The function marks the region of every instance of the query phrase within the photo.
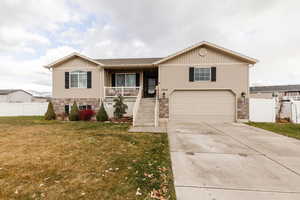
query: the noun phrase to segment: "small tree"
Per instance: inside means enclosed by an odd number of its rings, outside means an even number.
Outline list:
[[[125,113],[126,115],[126,111],[128,107],[125,103],[124,105],[123,98],[120,94],[118,97],[113,100],[115,102],[114,107],[115,108],[114,112],[114,116],[118,119],[122,118]]]
[[[75,101],[73,105],[72,104],[71,110],[69,116],[69,120],[72,121],[79,121],[80,118],[78,106],[77,105]]]
[[[56,118],[56,114],[55,114],[52,102],[49,102],[47,112],[46,112],[44,117],[46,121],[47,120],[55,120]]]
[[[101,106],[99,110],[96,115],[97,122],[98,121],[106,121],[108,120],[108,116],[106,110],[105,110],[103,102],[102,101]]]

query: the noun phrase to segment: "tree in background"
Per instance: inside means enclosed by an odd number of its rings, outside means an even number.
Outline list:
[[[103,103],[102,101],[101,106],[98,112],[97,113],[96,117],[97,121],[103,121],[101,122],[105,121],[108,121],[108,116]]]
[[[47,112],[46,112],[44,117],[46,121],[47,120],[55,120],[56,118],[56,114],[55,114],[52,102],[49,102]]]
[[[80,118],[79,111],[78,107],[75,101],[74,102],[71,108],[71,110],[69,116],[69,120],[72,121],[79,121]]]
[[[114,112],[114,116],[118,119],[122,118],[125,113],[126,115],[126,111],[128,107],[125,103],[124,105],[123,98],[120,94],[118,97],[113,100],[115,102],[114,107],[115,108]]]

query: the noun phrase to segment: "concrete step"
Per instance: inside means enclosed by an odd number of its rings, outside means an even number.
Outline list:
[[[144,127],[154,127],[154,122],[155,118],[154,114],[155,110],[155,98],[143,98],[140,103],[136,121],[135,126]]]
[[[156,125],[153,123],[136,123],[136,126],[141,127],[153,127]]]

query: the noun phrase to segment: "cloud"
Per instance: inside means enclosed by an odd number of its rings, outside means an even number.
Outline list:
[[[131,57],[151,57],[166,56],[202,40],[209,41],[258,59],[261,61],[251,69],[251,84],[289,84],[300,83],[297,78],[300,73],[298,65],[300,58],[298,47],[300,43],[300,29],[297,25],[300,14],[298,10],[300,2],[291,0],[282,1],[276,0],[246,0],[242,1],[230,0],[219,1],[189,0],[182,1],[166,0],[162,1],[138,0],[123,1],[89,0],[61,0],[57,1],[51,0],[36,1],[32,0],[1,0],[0,5],[0,88],[17,87],[36,88],[51,90],[50,72],[44,72],[42,66],[73,51],[77,51],[94,58]]]
[[[50,49],[48,49],[44,55],[35,59],[25,60],[27,59],[21,60],[17,60],[11,56],[0,56],[1,63],[0,68],[0,88],[3,89],[7,88],[14,89],[20,88],[29,90],[34,89],[32,90],[47,91],[51,91],[51,72],[43,67],[44,65],[52,62],[61,57],[69,54],[78,50],[68,46],[61,46],[61,47]]]

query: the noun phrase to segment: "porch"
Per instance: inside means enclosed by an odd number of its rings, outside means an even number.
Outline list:
[[[152,68],[150,69],[125,69],[127,70],[121,69],[105,69],[104,84],[104,99],[110,98],[114,98],[120,95],[126,98],[137,98],[140,92],[141,98],[154,98],[156,95],[156,87],[158,83],[158,68]]]
[[[133,116],[133,127],[141,126],[158,127],[158,109],[159,105],[157,95],[158,73],[158,68],[151,67],[153,68],[141,68],[127,69],[105,69],[104,74],[104,102],[108,112],[112,115],[114,110],[113,105],[113,99],[120,95],[124,97],[124,101],[128,108],[126,116]]]

